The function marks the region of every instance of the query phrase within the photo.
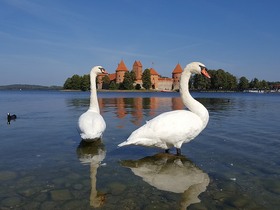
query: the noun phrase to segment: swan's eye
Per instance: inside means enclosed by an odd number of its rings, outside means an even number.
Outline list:
[[[207,71],[208,70],[205,66],[199,65],[202,71],[204,69]]]
[[[99,67],[99,68],[102,73],[105,72],[105,69],[101,67]]]

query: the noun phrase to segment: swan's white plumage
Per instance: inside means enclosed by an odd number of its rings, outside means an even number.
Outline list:
[[[105,130],[106,128],[106,124],[102,116],[98,113],[91,110],[88,110],[88,111],[82,114],[79,119],[79,125],[81,138],[86,140],[87,139],[93,139],[100,138]]]
[[[146,124],[141,127],[133,132],[126,141],[118,146],[130,145],[130,144],[146,146],[153,146],[158,147],[163,149],[167,149],[173,146],[177,148],[180,148],[183,142],[187,142],[193,139],[199,134],[202,123],[199,117],[191,112],[184,110],[178,110],[174,111],[166,112],[156,117],[151,120],[146,122]],[[178,123],[174,122],[175,118]],[[178,125],[181,121],[180,127]]]
[[[118,145],[119,147],[129,145],[139,145],[153,147],[158,147],[164,149],[168,149],[174,147],[180,149],[183,143],[187,143],[196,137],[206,126],[208,122],[209,116],[207,109],[203,105],[197,101],[189,94],[188,85],[189,80],[192,73],[201,74],[202,70],[204,75],[210,78],[207,72],[205,72],[206,67],[202,63],[194,62],[187,65],[184,70],[181,76],[180,83],[180,91],[182,100],[185,105],[191,111],[183,110],[179,110],[167,112],[163,113],[149,121],[144,125],[133,132],[126,141]]]
[[[81,138],[86,141],[92,141],[94,140],[102,137],[102,135],[106,128],[106,124],[103,118],[100,114],[100,113],[97,96],[96,87],[96,78],[98,74],[100,74],[105,73],[105,69],[103,67],[99,66],[94,66],[96,67],[93,67],[90,73],[91,92],[90,99],[90,106],[88,110],[80,116],[78,121],[78,125],[80,132]]]

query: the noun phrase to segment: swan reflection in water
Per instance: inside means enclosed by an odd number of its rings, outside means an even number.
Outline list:
[[[97,170],[101,163],[104,159],[106,155],[106,152],[104,144],[103,144],[101,139],[99,139],[93,142],[87,142],[82,140],[76,150],[79,159],[81,163],[86,165],[90,165],[91,190],[90,197],[90,206],[95,207],[95,208],[100,207],[104,204],[105,200],[105,194],[98,192],[96,188],[96,181]]]
[[[182,198],[181,205],[182,209],[186,209],[189,205],[200,202],[200,199],[198,197],[201,193],[205,191],[210,181],[208,175],[196,166],[189,160],[183,156],[176,156],[169,154],[164,153],[162,154],[157,154],[153,156],[149,156],[138,160],[127,160],[121,161],[121,165],[125,167],[130,168],[133,173],[137,176],[142,177],[143,180],[152,186],[160,190],[167,191],[175,193],[183,193]]]

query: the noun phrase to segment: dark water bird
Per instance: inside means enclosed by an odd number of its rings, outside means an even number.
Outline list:
[[[14,114],[11,115],[9,112],[7,115],[7,122],[9,125],[11,120],[14,120],[18,117]]]

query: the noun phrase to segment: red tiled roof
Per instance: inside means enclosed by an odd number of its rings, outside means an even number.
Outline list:
[[[116,71],[128,71],[128,70],[123,60],[122,59],[120,63],[119,63],[117,68]]]
[[[134,66],[135,65],[139,67],[142,67],[142,65],[140,61],[135,61],[133,65]]]
[[[172,73],[172,74],[181,73],[183,72],[181,65],[178,63],[174,69]]]
[[[111,81],[116,79],[116,73],[112,73],[114,74],[109,74],[108,76],[110,80]]]
[[[151,68],[150,69],[150,74],[153,75],[159,75],[155,69]]]

